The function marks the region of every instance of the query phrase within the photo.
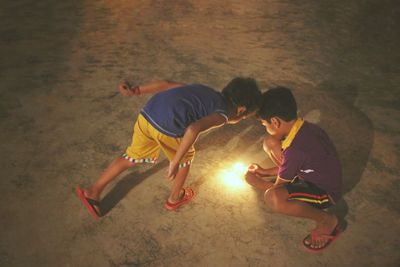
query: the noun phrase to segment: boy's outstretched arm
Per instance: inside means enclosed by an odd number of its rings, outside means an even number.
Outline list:
[[[138,86],[132,86],[129,82],[125,81],[120,84],[119,87],[119,91],[120,91],[122,95],[127,96],[139,95],[144,94],[155,93],[163,91],[184,85],[183,83],[179,83],[165,80],[158,80]]]
[[[169,180],[173,180],[178,170],[180,161],[196,141],[200,133],[207,131],[213,128],[220,127],[226,123],[226,118],[218,113],[214,113],[207,116],[189,125],[186,130],[176,154],[171,162],[168,170],[167,177]]]

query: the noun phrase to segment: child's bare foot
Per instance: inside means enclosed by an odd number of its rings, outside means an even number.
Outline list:
[[[317,223],[317,225],[310,235],[307,236],[303,241],[304,246],[308,249],[314,251],[321,251],[331,243],[337,236],[341,231],[339,228],[338,223],[339,222],[336,216],[331,214],[327,214],[327,217],[322,221]]]

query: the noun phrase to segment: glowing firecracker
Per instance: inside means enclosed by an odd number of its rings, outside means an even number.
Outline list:
[[[239,162],[233,165],[229,170],[224,170],[220,171],[218,176],[225,185],[230,187],[232,188],[239,189],[244,188],[248,185],[247,184],[244,179],[244,176],[247,170],[246,164]]]

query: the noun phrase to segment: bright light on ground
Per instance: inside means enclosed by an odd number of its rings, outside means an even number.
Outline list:
[[[240,173],[244,175],[246,173],[247,169],[246,165],[244,163],[238,162],[234,164],[233,168],[236,173]]]
[[[243,163],[238,162],[233,165],[229,170],[223,170],[219,172],[219,178],[225,185],[235,189],[241,189],[246,188],[247,184],[244,178],[244,174],[246,173],[247,169],[246,165]]]

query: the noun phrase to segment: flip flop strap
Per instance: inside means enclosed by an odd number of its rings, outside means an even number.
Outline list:
[[[96,200],[88,198],[86,198],[87,202],[91,205],[94,206],[98,206],[99,207],[100,206],[100,202]]]
[[[167,205],[171,206],[172,207],[176,206],[181,205],[182,200],[183,201],[186,201],[187,197],[188,197],[194,194],[192,189],[190,188],[182,188],[184,192],[183,196],[179,201],[175,203],[170,203],[172,202],[167,201]]]

